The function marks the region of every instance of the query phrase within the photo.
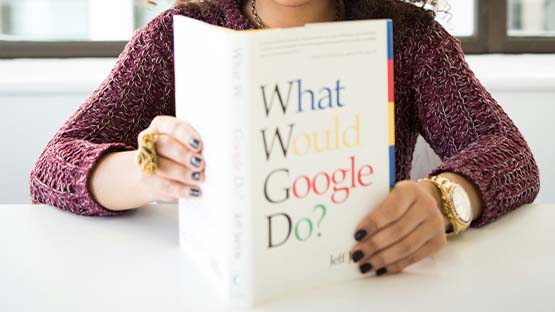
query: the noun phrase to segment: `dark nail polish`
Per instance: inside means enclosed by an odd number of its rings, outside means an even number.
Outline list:
[[[200,191],[196,189],[191,189],[189,192],[190,195],[196,197],[198,197],[200,195]]]
[[[383,275],[387,273],[387,269],[384,267],[382,268],[381,268],[376,271],[376,275],[379,276]]]
[[[195,139],[191,139],[190,143],[189,141],[190,146],[194,149],[198,149],[198,148],[200,144],[199,140]]]
[[[199,168],[201,163],[201,159],[198,157],[193,157],[191,161],[191,163],[194,167]]]
[[[196,181],[199,181],[201,176],[199,172],[195,172],[193,173],[192,174],[192,179]]]
[[[356,232],[354,237],[356,241],[360,241],[366,237],[368,233],[367,232],[366,230],[360,230]]]
[[[359,261],[364,257],[364,253],[360,250],[355,251],[352,255],[352,259],[354,262],[358,262]]]
[[[369,263],[366,263],[362,264],[359,268],[361,273],[364,274],[368,272],[372,269],[372,265]]]

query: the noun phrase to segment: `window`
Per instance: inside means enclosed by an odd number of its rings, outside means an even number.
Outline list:
[[[555,0],[443,0],[448,2],[449,14],[440,14],[439,19],[449,31],[460,38],[464,49],[466,53],[555,53]]]
[[[168,0],[160,0],[158,6],[148,5],[146,0],[12,0],[0,0],[0,34],[4,40],[72,41],[124,41],[129,39],[133,31],[145,24],[156,15],[173,3]]]
[[[533,36],[555,36],[555,0],[508,0],[508,35],[516,37]]]
[[[149,5],[147,0],[0,0],[0,58],[21,57],[58,57],[117,56],[136,29],[142,26],[159,13],[173,4],[173,0],[157,0],[158,6]]]
[[[440,11],[438,14],[438,21],[452,34],[459,37],[469,37],[474,35],[475,31],[475,17],[476,5],[475,0],[452,0],[445,5],[439,7]],[[449,13],[440,13],[443,11],[447,11]]]
[[[489,37],[488,52],[527,53],[531,52],[542,53],[555,53],[555,0],[489,0],[488,15],[489,19],[487,25],[488,29],[487,33]]]
[[[157,0],[158,6],[147,5],[148,0],[0,0],[0,58],[27,57],[113,57],[118,55],[134,31],[145,24],[156,15],[173,4],[174,0]],[[438,14],[438,19],[453,35],[460,37],[465,53],[555,53],[555,0],[440,0],[440,8],[449,12]]]

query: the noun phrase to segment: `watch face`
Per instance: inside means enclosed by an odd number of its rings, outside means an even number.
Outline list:
[[[471,222],[472,218],[471,204],[469,198],[467,194],[461,186],[455,185],[452,189],[452,195],[454,207],[458,216],[463,222],[467,223]]]

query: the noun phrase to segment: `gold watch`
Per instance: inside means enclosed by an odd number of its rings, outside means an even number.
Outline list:
[[[464,231],[469,227],[472,220],[472,212],[470,200],[468,195],[462,186],[442,176],[433,176],[429,178],[420,179],[419,181],[427,181],[431,182],[440,190],[442,198],[442,205],[441,210],[444,216],[447,218],[451,225],[452,231],[447,233],[449,236],[458,234]]]

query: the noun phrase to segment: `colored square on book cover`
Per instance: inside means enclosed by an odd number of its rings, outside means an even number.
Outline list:
[[[388,59],[391,60],[394,58],[394,54],[393,37],[393,22],[390,20],[388,20],[387,23],[387,33],[388,55]]]
[[[388,59],[388,101],[390,102],[394,102],[394,61],[390,59],[389,61]]]
[[[389,128],[389,145],[395,145],[395,121],[394,104],[393,102],[389,102],[388,107]]]
[[[390,170],[389,174],[390,182],[390,189],[394,189],[393,188],[395,184],[395,146],[390,146],[389,149],[389,158]]]

